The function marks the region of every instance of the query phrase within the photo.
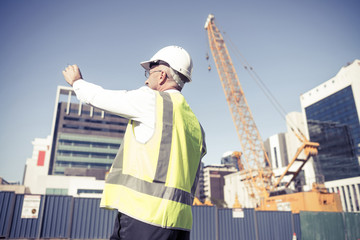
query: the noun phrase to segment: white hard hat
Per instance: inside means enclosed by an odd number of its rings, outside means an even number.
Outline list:
[[[163,61],[170,65],[171,68],[182,74],[190,81],[191,81],[191,76],[193,65],[191,57],[188,52],[184,49],[178,46],[168,46],[159,50],[150,60],[146,61],[140,63],[142,67],[146,69],[146,70],[150,70],[150,65],[151,63],[155,63],[159,61]]]

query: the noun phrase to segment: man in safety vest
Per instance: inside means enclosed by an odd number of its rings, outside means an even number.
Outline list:
[[[75,65],[68,66],[63,72],[65,80],[72,86],[79,100],[93,106],[129,119],[123,142],[116,156],[106,180],[100,207],[111,209],[117,209],[119,213],[115,221],[114,231],[110,239],[133,239],[137,240],[154,239],[158,240],[167,239],[189,239],[192,225],[192,216],[191,207],[198,179],[201,159],[206,153],[205,134],[199,122],[180,92],[186,82],[190,82],[193,65],[190,55],[183,48],[176,46],[169,46],[160,50],[148,61],[142,62],[141,66],[145,69],[146,85],[136,90],[128,91],[111,91],[83,80],[79,68]]]

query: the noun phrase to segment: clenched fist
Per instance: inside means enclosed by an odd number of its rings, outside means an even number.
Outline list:
[[[80,79],[82,79],[82,76],[80,70],[77,65],[70,65],[63,71],[62,72],[64,77],[66,81],[66,82],[72,86],[74,82]]]

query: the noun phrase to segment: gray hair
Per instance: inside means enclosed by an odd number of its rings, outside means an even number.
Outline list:
[[[188,82],[188,79],[183,75],[172,68],[171,68],[169,64],[163,61],[161,61],[157,63],[162,66],[163,66],[163,70],[165,70],[167,75],[168,75],[169,79],[173,80],[180,88],[181,90],[186,82]]]
[[[170,67],[168,68],[169,70],[169,75],[171,76],[172,80],[174,80],[181,89],[182,89],[185,83],[181,78],[180,74],[176,71]]]

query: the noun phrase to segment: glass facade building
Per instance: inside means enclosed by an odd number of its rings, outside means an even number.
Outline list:
[[[308,123],[309,132],[311,141],[319,143],[318,154],[314,159],[314,165],[316,176],[318,176],[318,182],[330,181],[352,177],[360,176],[360,168],[357,159],[354,145],[349,126],[346,124],[342,124],[334,122],[317,121],[309,120]]]
[[[322,100],[315,103],[305,109],[307,120],[310,121],[314,120],[323,122],[330,121],[336,123],[340,123],[348,126],[350,135],[353,140],[356,151],[358,154],[360,153],[358,145],[360,144],[360,132],[359,117],[357,112],[352,89],[352,86],[349,86],[327,97]]]
[[[360,169],[359,165],[360,159],[360,82],[360,61],[356,59],[353,63],[349,64],[341,69],[336,76],[311,90],[301,96],[301,104],[306,118],[308,134],[310,141],[316,142],[320,143],[318,155],[314,159],[314,166],[317,182],[322,176],[324,181],[330,181],[353,177],[360,176]]]

